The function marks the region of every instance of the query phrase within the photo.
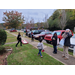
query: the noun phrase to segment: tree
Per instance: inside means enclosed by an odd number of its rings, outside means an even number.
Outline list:
[[[69,17],[67,22],[66,25],[65,29],[68,28],[72,30],[74,30],[75,24],[75,9],[70,9],[68,12]]]
[[[75,9],[59,9],[55,10],[53,14],[48,18],[50,19],[47,19],[49,25],[49,29],[52,30],[58,29],[62,29],[71,28],[69,29],[74,30],[75,24]]]
[[[44,27],[47,28],[49,27],[48,20],[47,22],[48,16],[48,14],[45,14],[45,16],[43,20],[44,22]]]
[[[70,20],[75,20],[75,9],[73,9],[72,13],[72,17],[71,15]]]
[[[69,28],[70,29],[73,31],[75,26],[75,20],[71,20],[69,19],[66,24],[65,29]]]
[[[66,19],[66,14],[65,9],[62,9],[60,13],[59,20],[59,25],[62,30],[65,28],[67,20]]]
[[[48,20],[47,18],[47,21],[49,25],[49,30],[53,30],[51,31],[56,30],[60,29],[59,24],[59,19],[58,21],[59,17],[59,10],[55,10],[55,11],[49,18]]]
[[[32,17],[30,21],[31,27],[34,27],[34,19]]]
[[[57,17],[58,19],[59,14],[59,10],[57,10],[53,13],[52,18],[54,21]]]
[[[30,29],[31,25],[30,27],[29,17],[30,16],[26,17],[25,17],[26,29]]]
[[[15,12],[13,11],[9,12],[11,11],[7,12],[7,11],[2,14],[4,14],[3,21],[5,21],[5,26],[8,26],[8,28],[15,28],[15,29],[20,26],[22,25],[20,24],[23,24],[25,20],[24,21],[24,16],[21,15],[23,14],[16,11]]]

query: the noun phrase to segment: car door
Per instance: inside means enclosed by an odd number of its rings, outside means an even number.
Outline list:
[[[72,34],[72,37],[74,35],[72,30],[70,30]]]
[[[65,31],[63,31],[63,33],[62,31],[60,35],[58,35],[59,41],[62,39],[62,35],[63,35]]]

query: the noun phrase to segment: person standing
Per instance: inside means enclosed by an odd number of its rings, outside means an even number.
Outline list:
[[[18,43],[16,44],[16,48],[19,43],[20,43],[20,46],[22,46],[22,44],[20,32],[19,32],[17,37]]]
[[[57,33],[54,33],[53,37],[52,38],[52,42],[54,50],[53,53],[56,54],[57,54]]]
[[[70,38],[72,37],[72,33],[71,33],[70,29],[66,29],[65,33],[61,36],[64,38],[64,42],[63,51],[62,57],[66,57],[63,59],[68,60],[69,59],[68,48],[70,45]]]
[[[26,37],[27,35],[27,28],[26,30]]]
[[[32,31],[31,34],[31,40],[34,41],[34,35]]]

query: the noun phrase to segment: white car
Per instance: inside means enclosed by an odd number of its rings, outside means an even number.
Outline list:
[[[72,36],[70,40],[71,44],[72,45],[68,48],[71,50],[74,50],[75,42],[75,33],[74,36]]]

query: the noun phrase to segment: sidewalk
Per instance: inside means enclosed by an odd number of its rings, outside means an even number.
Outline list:
[[[65,64],[66,65],[75,65],[75,58],[74,57],[70,55],[69,58],[69,60],[64,60],[64,58],[62,58],[62,52],[60,51],[59,50],[57,54],[53,54],[53,48],[52,48],[48,46],[43,45],[45,46],[44,47],[45,53],[46,53],[54,58],[59,61]],[[31,39],[26,38],[22,37],[22,39],[25,39],[28,43],[37,48],[37,46],[38,42],[34,42],[36,41],[32,42]],[[18,35],[16,35],[12,33],[11,32],[12,35],[16,36]]]

